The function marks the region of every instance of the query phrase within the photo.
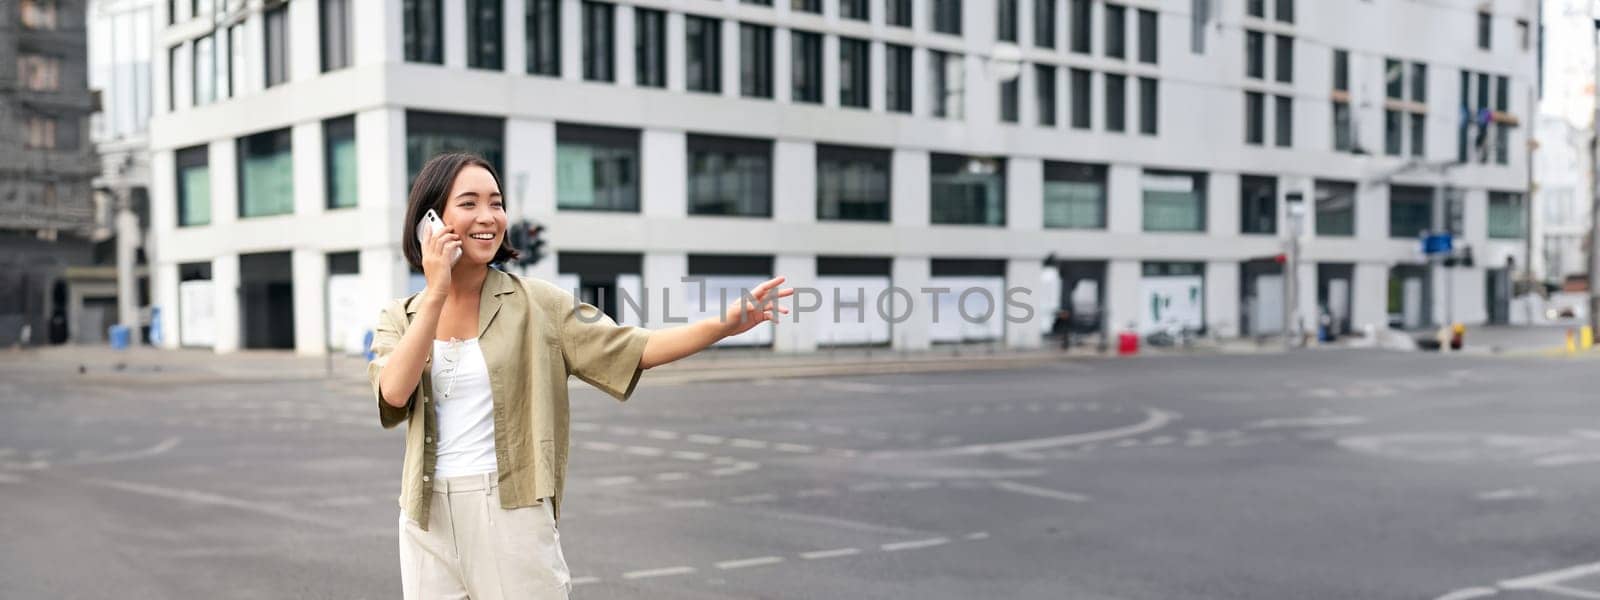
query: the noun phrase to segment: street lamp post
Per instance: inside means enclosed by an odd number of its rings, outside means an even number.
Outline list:
[[[1286,242],[1284,275],[1285,301],[1283,335],[1285,349],[1293,348],[1296,344],[1295,339],[1300,336],[1298,273],[1300,262],[1300,243],[1306,211],[1303,193],[1297,191],[1286,194],[1286,211],[1288,218],[1288,238]]]

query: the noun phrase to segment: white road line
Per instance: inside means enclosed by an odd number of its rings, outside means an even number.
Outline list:
[[[774,446],[776,450],[784,452],[805,453],[815,452],[815,448],[812,446],[800,444],[784,443],[779,443]]]
[[[1091,499],[1084,495],[1028,485],[1011,481],[996,481],[992,485],[998,489],[1044,498],[1079,503],[1087,502]]]
[[[630,446],[626,448],[626,453],[636,455],[652,457],[665,455],[665,450],[659,448],[638,446]]]
[[[690,434],[686,439],[690,442],[704,444],[721,444],[725,438],[710,435],[700,434]]]
[[[630,484],[636,482],[637,478],[633,476],[612,476],[599,478],[594,480],[594,484],[601,486],[609,486]]]
[[[987,532],[975,532],[964,536],[964,540],[970,540],[974,541],[979,540],[988,539],[991,535]]]
[[[861,551],[857,548],[841,548],[836,549],[806,552],[799,554],[801,558],[807,560],[813,560],[854,555],[859,554]]]
[[[1600,573],[1600,562],[1596,562],[1517,578],[1500,581],[1497,585],[1504,589],[1528,589],[1581,578]]]
[[[577,586],[593,584],[601,582],[601,578],[590,576],[586,576],[582,577],[576,577],[571,579],[570,582],[573,586]]]
[[[702,461],[707,459],[708,455],[700,452],[686,451],[671,451],[668,456],[677,459],[695,461]]]
[[[802,490],[795,493],[796,497],[804,498],[809,497],[829,497],[837,495],[835,491],[825,488],[817,488],[813,489]]]
[[[1477,587],[1472,587],[1454,591],[1434,599],[1437,600],[1473,600],[1473,599],[1490,597],[1498,594],[1498,590],[1493,588]]]
[[[766,448],[768,443],[764,441],[739,438],[735,438],[729,442],[732,446],[741,448],[756,449]]]
[[[648,430],[646,433],[647,437],[664,440],[674,440],[680,437],[678,433],[670,431],[658,430]]]
[[[868,482],[870,483],[857,484],[849,486],[850,491],[863,492],[882,491],[892,489],[892,485],[887,483],[879,482]]]
[[[715,563],[715,566],[719,569],[727,570],[760,566],[776,564],[784,562],[784,558],[777,556],[765,556],[753,558],[732,560]]]
[[[319,518],[308,514],[304,511],[253,501],[229,497],[197,490],[183,489],[123,481],[102,479],[84,479],[82,482],[133,493],[200,504],[228,507],[285,519],[324,526],[339,530],[345,530],[347,525],[344,521]]]
[[[673,481],[688,479],[688,474],[680,472],[667,472],[656,475],[655,478],[660,481]]]
[[[639,431],[637,428],[624,426],[612,426],[607,428],[611,433],[619,435],[637,435]]]
[[[939,486],[938,482],[924,481],[916,481],[912,482],[908,482],[902,485],[903,488],[909,490],[920,490],[933,488]]]
[[[672,500],[663,502],[661,506],[665,508],[702,508],[714,506],[711,501],[703,499],[691,499],[689,500]]]
[[[977,444],[920,452],[909,452],[903,454],[927,457],[952,456],[968,456],[1036,450],[1097,442],[1138,435],[1163,428],[1181,416],[1179,414],[1157,409],[1145,409],[1146,418],[1139,423],[1130,426],[1093,432],[989,444]],[[896,454],[889,451],[886,455]]]
[[[585,441],[580,443],[580,447],[591,450],[603,452],[611,452],[615,451],[620,447],[616,444],[604,442]]]
[[[777,501],[780,498],[775,494],[767,493],[755,494],[735,497],[728,499],[728,502],[741,504],[748,503]]]
[[[937,546],[948,543],[950,540],[944,537],[936,537],[927,539],[884,544],[880,547],[883,551],[888,552],[916,549]]]
[[[622,574],[624,579],[637,579],[690,574],[696,572],[695,568],[687,566],[677,566],[657,569],[633,571]]]

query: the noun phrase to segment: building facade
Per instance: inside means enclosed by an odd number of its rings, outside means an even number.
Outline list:
[[[498,166],[512,218],[545,224],[550,256],[528,270],[604,305],[624,321],[659,326],[713,312],[721,294],[777,273],[820,293],[795,300],[818,311],[729,342],[800,352],[831,345],[880,344],[910,351],[949,341],[1037,346],[1059,307],[1084,329],[1201,329],[1224,337],[1281,332],[1288,312],[1309,329],[1323,313],[1334,330],[1496,320],[1508,300],[1510,270],[1525,264],[1527,151],[1538,11],[1524,1],[1090,0],[463,0],[238,2],[206,0],[159,5],[150,170],[156,296],[168,345],[292,348],[311,354],[355,345],[382,303],[421,287],[399,252],[408,179],[431,153],[451,148],[477,151]],[[1472,266],[1428,266],[1418,235],[1447,229],[1474,252]],[[1287,309],[1279,255],[1295,231],[1302,248],[1295,306]],[[712,306],[687,302],[705,291]]]

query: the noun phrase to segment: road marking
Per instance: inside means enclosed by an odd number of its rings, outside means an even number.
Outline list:
[[[715,566],[719,569],[727,570],[776,564],[784,562],[784,558],[777,556],[766,556],[762,557],[724,561],[716,563]]]
[[[341,520],[322,519],[308,514],[303,511],[195,490],[183,489],[116,480],[100,479],[83,479],[84,483],[106,487],[122,491],[150,496],[184,501],[189,503],[228,507],[280,518],[325,526],[339,530],[347,530],[347,524]]]
[[[646,432],[647,437],[664,440],[674,440],[680,437],[678,433],[670,431],[652,429]]]
[[[998,489],[1038,497],[1077,503],[1087,502],[1091,499],[1084,495],[1028,485],[1011,481],[994,481],[993,486]]]
[[[601,428],[596,424],[585,422],[572,422],[569,426],[573,431],[586,432],[592,432],[597,431]]]
[[[767,493],[755,494],[735,497],[728,500],[731,503],[750,503],[775,501],[780,498],[775,494]]]
[[[651,447],[634,446],[630,446],[626,448],[626,453],[636,455],[653,457],[665,454],[663,449]]]
[[[1290,418],[1274,418],[1261,420],[1246,426],[1252,429],[1305,427],[1327,427],[1350,426],[1364,424],[1368,422],[1367,418],[1356,416],[1318,416],[1316,417]]]
[[[620,447],[616,444],[605,442],[586,441],[580,443],[580,446],[586,449],[604,452],[612,452],[617,450]]]
[[[690,574],[697,572],[695,568],[687,566],[678,566],[674,567],[626,572],[622,575],[624,579],[637,579],[679,575]]]
[[[815,448],[809,445],[786,443],[779,443],[774,446],[776,450],[784,452],[805,453],[813,452]]]
[[[690,442],[704,444],[721,444],[725,438],[710,435],[700,434],[690,434],[686,439]]]
[[[1146,418],[1139,423],[1130,426],[1087,433],[987,444],[978,444],[918,452],[907,452],[902,454],[922,457],[969,456],[1037,450],[1104,441],[1138,435],[1163,428],[1182,416],[1176,413],[1155,409],[1145,409]],[[898,454],[892,451],[880,454],[886,456],[893,456]]]
[[[606,429],[612,433],[618,435],[624,435],[626,436],[637,435],[639,431],[637,428],[624,426],[611,426]]]
[[[682,460],[699,461],[707,460],[708,455],[704,453],[691,451],[673,451],[668,454],[673,458]]]
[[[964,539],[973,541],[987,539],[991,536],[988,532],[975,532],[964,536]]]
[[[857,484],[849,486],[850,491],[863,492],[882,491],[892,489],[892,485],[887,483],[879,482],[868,482],[870,483]]]
[[[927,539],[884,544],[880,547],[883,551],[888,552],[916,549],[937,546],[948,543],[950,540],[944,537],[936,537]]]
[[[818,488],[814,489],[801,490],[794,495],[801,498],[812,497],[836,496],[836,492],[830,489],[824,488]]]
[[[590,576],[585,576],[583,577],[577,577],[570,580],[571,585],[578,586],[598,583],[601,582],[601,578]]]
[[[656,479],[660,481],[673,481],[688,479],[688,474],[680,472],[667,472],[656,475]]]
[[[841,548],[837,549],[825,550],[806,552],[799,554],[801,558],[807,560],[813,560],[855,555],[861,552],[858,548]]]
[[[633,476],[613,476],[595,479],[594,484],[601,486],[609,486],[630,484],[636,482],[637,478]]]
[[[1495,501],[1519,499],[1534,498],[1539,497],[1539,492],[1536,488],[1526,487],[1520,488],[1509,488],[1482,492],[1476,495],[1477,499],[1483,501]]]
[[[756,449],[766,448],[768,443],[764,441],[739,438],[735,438],[729,442],[732,446],[741,448]]]
[[[915,481],[913,482],[908,482],[902,485],[903,489],[914,490],[930,489],[939,486],[938,482],[922,481]]]
[[[693,499],[689,500],[674,500],[663,502],[661,507],[668,508],[699,508],[710,507],[714,505],[711,501],[703,499]]]

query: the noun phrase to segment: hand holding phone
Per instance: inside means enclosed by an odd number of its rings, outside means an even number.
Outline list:
[[[425,250],[430,236],[436,236],[445,229],[445,225],[433,209],[429,209],[418,223],[416,232],[419,245]],[[461,257],[462,251],[459,241],[454,246],[451,255],[451,267],[455,265]]]

